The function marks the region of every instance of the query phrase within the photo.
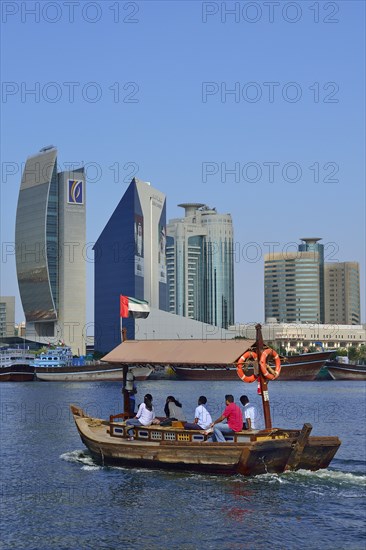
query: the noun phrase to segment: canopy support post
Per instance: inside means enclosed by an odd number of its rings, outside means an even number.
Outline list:
[[[265,427],[267,429],[272,429],[272,424],[271,417],[269,396],[268,389],[268,384],[267,380],[263,375],[261,370],[259,366],[259,381],[261,392],[262,401],[264,417]],[[255,327],[256,329],[256,351],[258,358],[258,366],[260,362],[261,355],[263,351],[264,344],[261,329],[261,324],[258,323]]]

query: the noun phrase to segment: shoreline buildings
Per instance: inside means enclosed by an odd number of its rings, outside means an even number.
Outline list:
[[[359,324],[355,325],[308,323],[279,323],[274,320],[268,319],[268,321],[262,324],[262,334],[265,341],[284,349],[288,352],[293,352],[302,353],[308,351],[307,347],[328,350],[347,349],[351,347],[359,348],[366,344],[366,325]],[[238,337],[251,339],[255,338],[256,332],[256,322],[251,323],[238,323],[228,328],[234,337]]]
[[[41,149],[38,154],[29,157],[26,162],[22,177],[17,207],[15,239],[17,276],[21,300],[26,320],[27,338],[46,343],[56,343],[61,340],[70,345],[74,354],[85,354],[86,298],[86,267],[84,255],[86,240],[86,230],[85,177],[83,168],[62,172],[57,172],[57,149],[51,146]]]
[[[331,323],[339,325],[360,325],[360,289],[359,266],[357,262],[329,263],[324,263],[324,246],[318,242],[320,238],[302,238],[303,243],[299,244],[297,252],[270,253],[265,255],[264,266],[265,319],[274,318],[280,323]]]
[[[15,334],[15,296],[0,296],[0,338],[13,337]]]
[[[234,273],[233,250],[233,230],[231,214],[218,214],[216,210],[201,203],[187,203],[178,205],[185,209],[185,218],[171,219],[167,226],[167,263],[169,294],[169,312],[219,327],[225,328],[234,323]]]

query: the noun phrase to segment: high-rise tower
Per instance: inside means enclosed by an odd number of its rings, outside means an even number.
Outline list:
[[[85,354],[86,295],[86,266],[84,257],[86,238],[85,178],[83,168],[67,172],[57,172],[57,149],[52,146],[44,148],[37,154],[27,159],[22,178],[17,207],[15,241],[16,251],[16,264],[19,289],[27,326],[27,337],[46,342],[56,342],[60,340],[71,346],[75,354]]]
[[[336,262],[332,263],[325,263],[325,322],[331,324],[359,325],[361,320],[360,307],[360,288],[359,265],[357,262]]]
[[[302,238],[303,243],[298,246],[298,252],[269,253],[265,255],[264,263],[265,275],[264,285],[265,291],[265,318],[276,318],[278,322],[285,323],[324,323],[324,246],[318,242],[320,238]]]
[[[165,195],[147,183],[134,178],[116,208],[103,230],[94,247],[95,255],[95,351],[108,352],[121,342],[119,308],[119,296],[124,295],[147,301],[150,307],[167,311],[167,292],[166,243],[166,202]],[[135,339],[135,325],[133,319],[124,319],[123,324],[127,328],[128,339]]]
[[[233,256],[233,230],[231,214],[218,214],[216,210],[200,203],[187,203],[179,205],[185,209],[185,217],[177,219],[170,220],[167,226],[167,260],[169,295],[169,311],[184,316],[216,326],[226,328],[234,322],[234,279]]]

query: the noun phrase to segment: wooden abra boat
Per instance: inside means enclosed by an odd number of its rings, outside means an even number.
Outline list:
[[[321,352],[307,353],[285,357],[281,369],[281,381],[290,381],[294,380],[303,381],[314,381],[327,360],[335,353],[332,351]],[[173,368],[178,378],[184,380],[207,380],[224,381],[235,380],[237,377],[236,365],[175,365]],[[253,368],[249,366],[247,371],[253,373]]]
[[[326,366],[327,370],[333,380],[366,380],[366,365],[360,365],[345,363],[334,361],[327,361]]]
[[[78,431],[83,442],[97,461],[103,464],[115,464],[130,466],[161,468],[230,474],[255,475],[267,473],[280,473],[285,471],[302,469],[317,470],[328,466],[341,443],[338,437],[309,437],[311,429],[310,424],[305,424],[302,430],[284,430],[276,428],[259,431],[244,431],[225,436],[227,443],[206,442],[207,436],[204,431],[188,430],[178,426],[162,427],[158,425],[134,427],[135,440],[131,441],[127,439],[127,429],[131,430],[131,426],[119,421],[123,414],[110,417],[109,421],[89,417],[79,408],[72,405],[71,408]]]
[[[103,464],[118,464],[126,466],[152,467],[231,474],[254,475],[302,469],[315,470],[329,466],[341,443],[337,436],[310,437],[312,426],[306,423],[301,430],[290,430],[272,427],[269,402],[268,381],[276,379],[281,372],[281,362],[276,352],[264,346],[261,333],[261,326],[257,325],[257,341],[236,343],[220,342],[159,342],[154,346],[146,347],[146,342],[123,343],[103,359],[122,363],[124,371],[124,412],[113,416],[106,420],[93,418],[85,414],[81,408],[71,405],[72,412],[80,437],[95,459]],[[228,364],[236,363],[238,376],[246,383],[257,381],[260,385],[266,430],[248,430],[225,434],[225,442],[207,442],[207,432],[200,430],[185,430],[181,422],[173,422],[172,426],[164,427],[157,425],[133,427],[124,422],[129,418],[129,401],[127,387],[128,365],[147,362],[145,353],[149,353],[151,364],[189,364],[195,359],[198,364],[205,358],[205,362]],[[249,359],[255,359],[258,369],[249,375],[246,369]],[[127,430],[134,429],[134,440],[128,440]],[[271,357],[275,367],[267,363]]]

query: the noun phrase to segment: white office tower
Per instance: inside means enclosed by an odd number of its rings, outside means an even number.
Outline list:
[[[265,319],[273,318],[282,323],[324,323],[324,245],[319,243],[320,238],[301,238],[302,243],[298,245],[298,252],[272,252],[265,255],[264,261]]]

